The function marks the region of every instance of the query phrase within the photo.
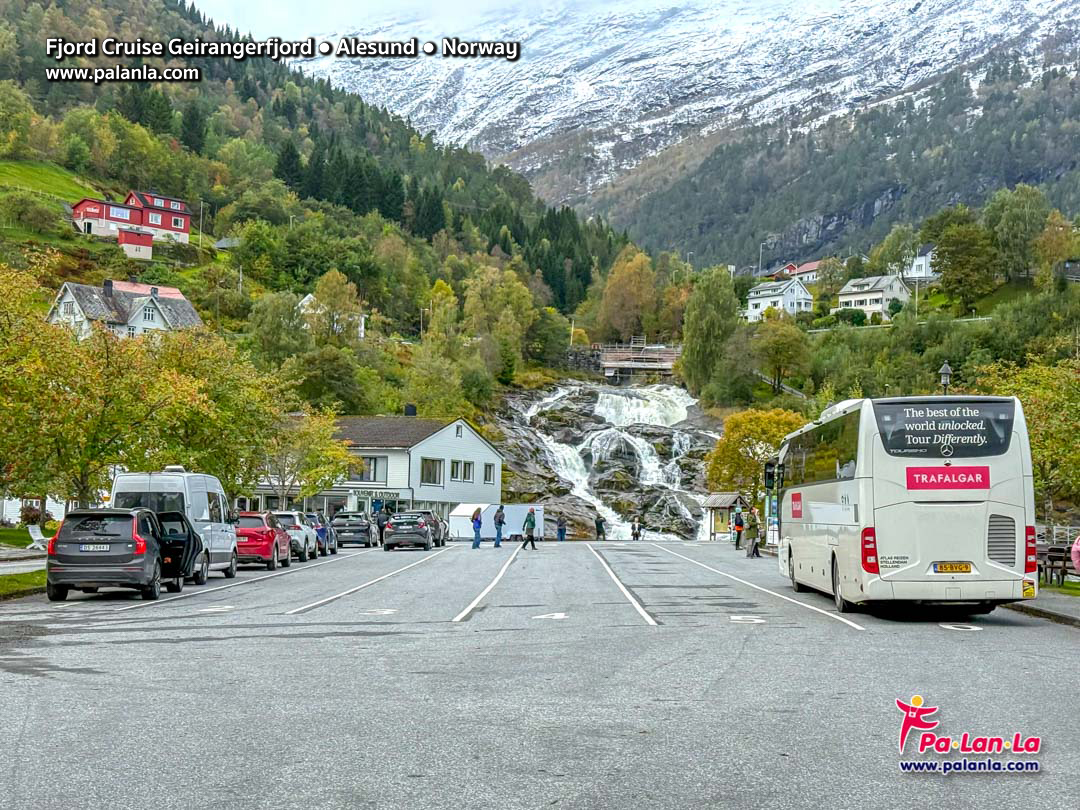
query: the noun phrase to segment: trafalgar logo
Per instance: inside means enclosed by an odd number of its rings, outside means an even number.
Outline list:
[[[964,731],[957,737],[934,733],[940,722],[930,717],[939,711],[939,707],[925,705],[922,696],[914,695],[908,704],[898,698],[895,703],[904,716],[901,723],[898,748],[900,753],[904,753],[909,733],[913,730],[918,730],[916,749],[918,754],[931,753],[946,754],[954,751],[960,753],[999,754],[1003,753],[1026,754],[1040,754],[1042,740],[1040,736],[1027,736],[1017,731],[1010,736],[991,736],[977,735]]]

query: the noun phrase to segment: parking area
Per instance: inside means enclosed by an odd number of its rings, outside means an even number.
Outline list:
[[[971,806],[1020,801],[1048,807],[1069,795],[1073,778],[1067,756],[1080,742],[1080,731],[1048,715],[1032,683],[1053,683],[1076,668],[1079,631],[1002,609],[973,618],[939,611],[837,614],[828,595],[792,592],[771,558],[748,560],[721,543],[544,543],[538,551],[453,544],[428,551],[343,548],[337,555],[274,572],[253,568],[149,602],[130,592],[73,593],[61,604],[40,596],[0,604],[0,714],[14,731],[5,788],[16,806],[82,806],[92,796],[117,806],[342,807],[563,807],[810,806],[857,793],[868,807],[896,807],[896,790],[930,803],[950,797],[942,779],[897,773],[897,697],[921,694],[945,707],[954,731],[1028,730],[1046,739],[1041,773],[1031,776],[961,775]],[[170,764],[141,783],[130,776],[133,761]]]

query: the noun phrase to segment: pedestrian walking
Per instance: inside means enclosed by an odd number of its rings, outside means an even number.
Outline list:
[[[535,510],[531,507],[523,523],[523,533],[525,537],[521,547],[524,551],[526,545],[531,544],[532,550],[537,550],[534,535],[536,524]]]
[[[378,532],[378,545],[383,545],[385,527],[388,521],[388,516],[384,509],[380,509],[376,515],[376,524]]]
[[[759,546],[759,524],[757,509],[753,508],[748,516],[747,531],[747,550],[746,554],[747,558],[761,557]]]
[[[734,515],[733,524],[736,536],[735,545],[736,550],[740,549],[744,527],[744,519],[740,510]]]
[[[495,528],[495,548],[501,547],[503,527],[505,524],[505,514],[503,505],[500,505],[494,515],[493,520]]]
[[[595,519],[596,540],[601,541],[606,540],[605,523],[603,517],[598,514]]]
[[[1074,570],[1080,571],[1080,534],[1078,534],[1071,550],[1071,556],[1074,568]]]
[[[560,515],[557,519],[556,523],[557,533],[557,539],[559,543],[565,541],[567,529],[567,523],[565,517]]]
[[[641,538],[642,528],[639,520],[635,519],[631,525],[631,534],[632,540],[636,541],[640,541]]]
[[[478,549],[481,543],[481,531],[482,525],[481,514],[481,510],[478,506],[472,515],[472,526],[474,533],[474,537],[472,545],[472,549]]]

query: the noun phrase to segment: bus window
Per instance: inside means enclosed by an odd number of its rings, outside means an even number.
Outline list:
[[[786,479],[783,486],[794,486],[854,478],[857,464],[857,454],[860,419],[860,412],[856,410],[823,424],[792,439],[784,462]]]
[[[1014,403],[1010,398],[998,401],[962,400],[933,401],[873,402],[877,425],[885,450],[892,456],[914,456],[926,458],[969,458],[1001,455],[1008,450],[1013,430]]]

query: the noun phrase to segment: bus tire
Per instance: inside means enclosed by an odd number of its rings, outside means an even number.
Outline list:
[[[789,548],[788,563],[788,571],[793,591],[797,593],[801,593],[806,591],[807,587],[796,580],[793,559],[793,553]]]
[[[832,559],[832,585],[835,605],[838,613],[849,613],[854,611],[854,604],[843,598],[841,591],[841,585],[838,566],[835,556]]]

